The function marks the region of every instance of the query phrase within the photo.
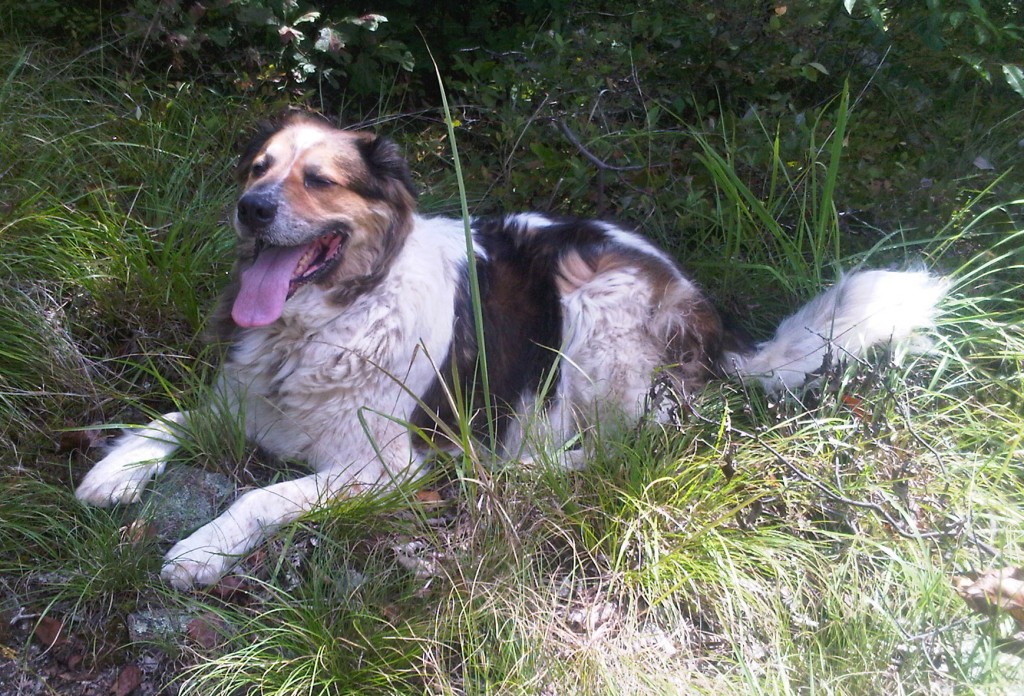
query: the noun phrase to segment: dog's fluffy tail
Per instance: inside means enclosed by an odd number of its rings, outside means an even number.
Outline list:
[[[844,275],[836,284],[780,323],[774,337],[748,352],[727,352],[724,356],[724,372],[744,380],[758,380],[769,392],[799,387],[824,366],[851,357],[862,357],[872,346],[905,340],[920,330],[932,326],[939,303],[948,289],[948,281],[924,271],[893,271],[869,270]]]

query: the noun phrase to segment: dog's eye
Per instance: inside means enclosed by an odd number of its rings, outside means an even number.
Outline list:
[[[305,188],[322,189],[335,185],[331,179],[327,178],[320,174],[311,172],[305,174],[304,181]]]
[[[269,159],[263,159],[252,164],[250,172],[252,177],[257,178],[261,177],[269,168],[270,164]]]

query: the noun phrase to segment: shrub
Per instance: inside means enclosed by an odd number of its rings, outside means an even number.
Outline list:
[[[170,69],[171,75],[192,77],[217,84],[228,84],[243,92],[287,91],[300,95],[320,91],[327,92],[344,84],[361,94],[377,94],[377,85],[383,74],[412,70],[412,57],[402,42],[382,37],[381,27],[388,19],[380,14],[353,15],[294,0],[259,0],[201,3],[184,0],[137,0],[119,23],[136,59],[152,70]]]

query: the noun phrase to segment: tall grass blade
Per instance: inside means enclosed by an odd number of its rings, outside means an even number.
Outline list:
[[[458,151],[454,121],[452,117],[443,80],[439,69],[431,54],[442,102],[448,136],[451,148],[459,193],[460,205],[466,243],[471,299],[473,310],[479,362],[479,376],[482,386],[484,405],[484,414],[487,424],[489,438],[488,445],[492,452],[498,451],[489,383],[482,302],[480,289],[475,246],[472,233],[465,183]]]

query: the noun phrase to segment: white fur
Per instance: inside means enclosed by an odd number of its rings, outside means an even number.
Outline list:
[[[615,241],[624,246],[633,248],[643,253],[658,259],[667,267],[671,269],[678,278],[683,279],[682,274],[675,264],[665,252],[652,244],[646,239],[632,232],[623,229],[613,224],[605,222],[600,225]]]
[[[820,369],[825,362],[834,363],[850,356],[861,356],[874,345],[905,340],[915,332],[932,324],[937,305],[948,289],[948,281],[923,271],[906,272],[871,270],[845,275],[831,288],[811,301],[781,323],[772,339],[759,345],[754,355],[726,354],[726,368],[741,378],[754,378],[771,391],[794,389],[802,385],[810,374]]]
[[[173,427],[183,425],[187,414],[174,412],[152,422],[143,428],[135,429],[121,437],[109,453],[91,469],[76,490],[76,497],[84,502],[100,506],[138,501],[145,486],[151,478],[164,470],[167,460],[179,447],[178,437]]]
[[[381,285],[340,313],[324,301],[323,290],[314,285],[302,287],[286,304],[282,318],[272,326],[246,331],[222,371],[220,388],[244,410],[248,438],[274,455],[303,460],[317,473],[248,493],[237,500],[226,512],[171,548],[161,574],[177,588],[213,582],[263,537],[316,505],[346,492],[386,487],[416,473],[420,466],[404,422],[414,408],[416,396],[424,393],[436,375],[434,365],[444,359],[450,339],[459,258],[466,257],[463,236],[451,221],[421,220]]]

